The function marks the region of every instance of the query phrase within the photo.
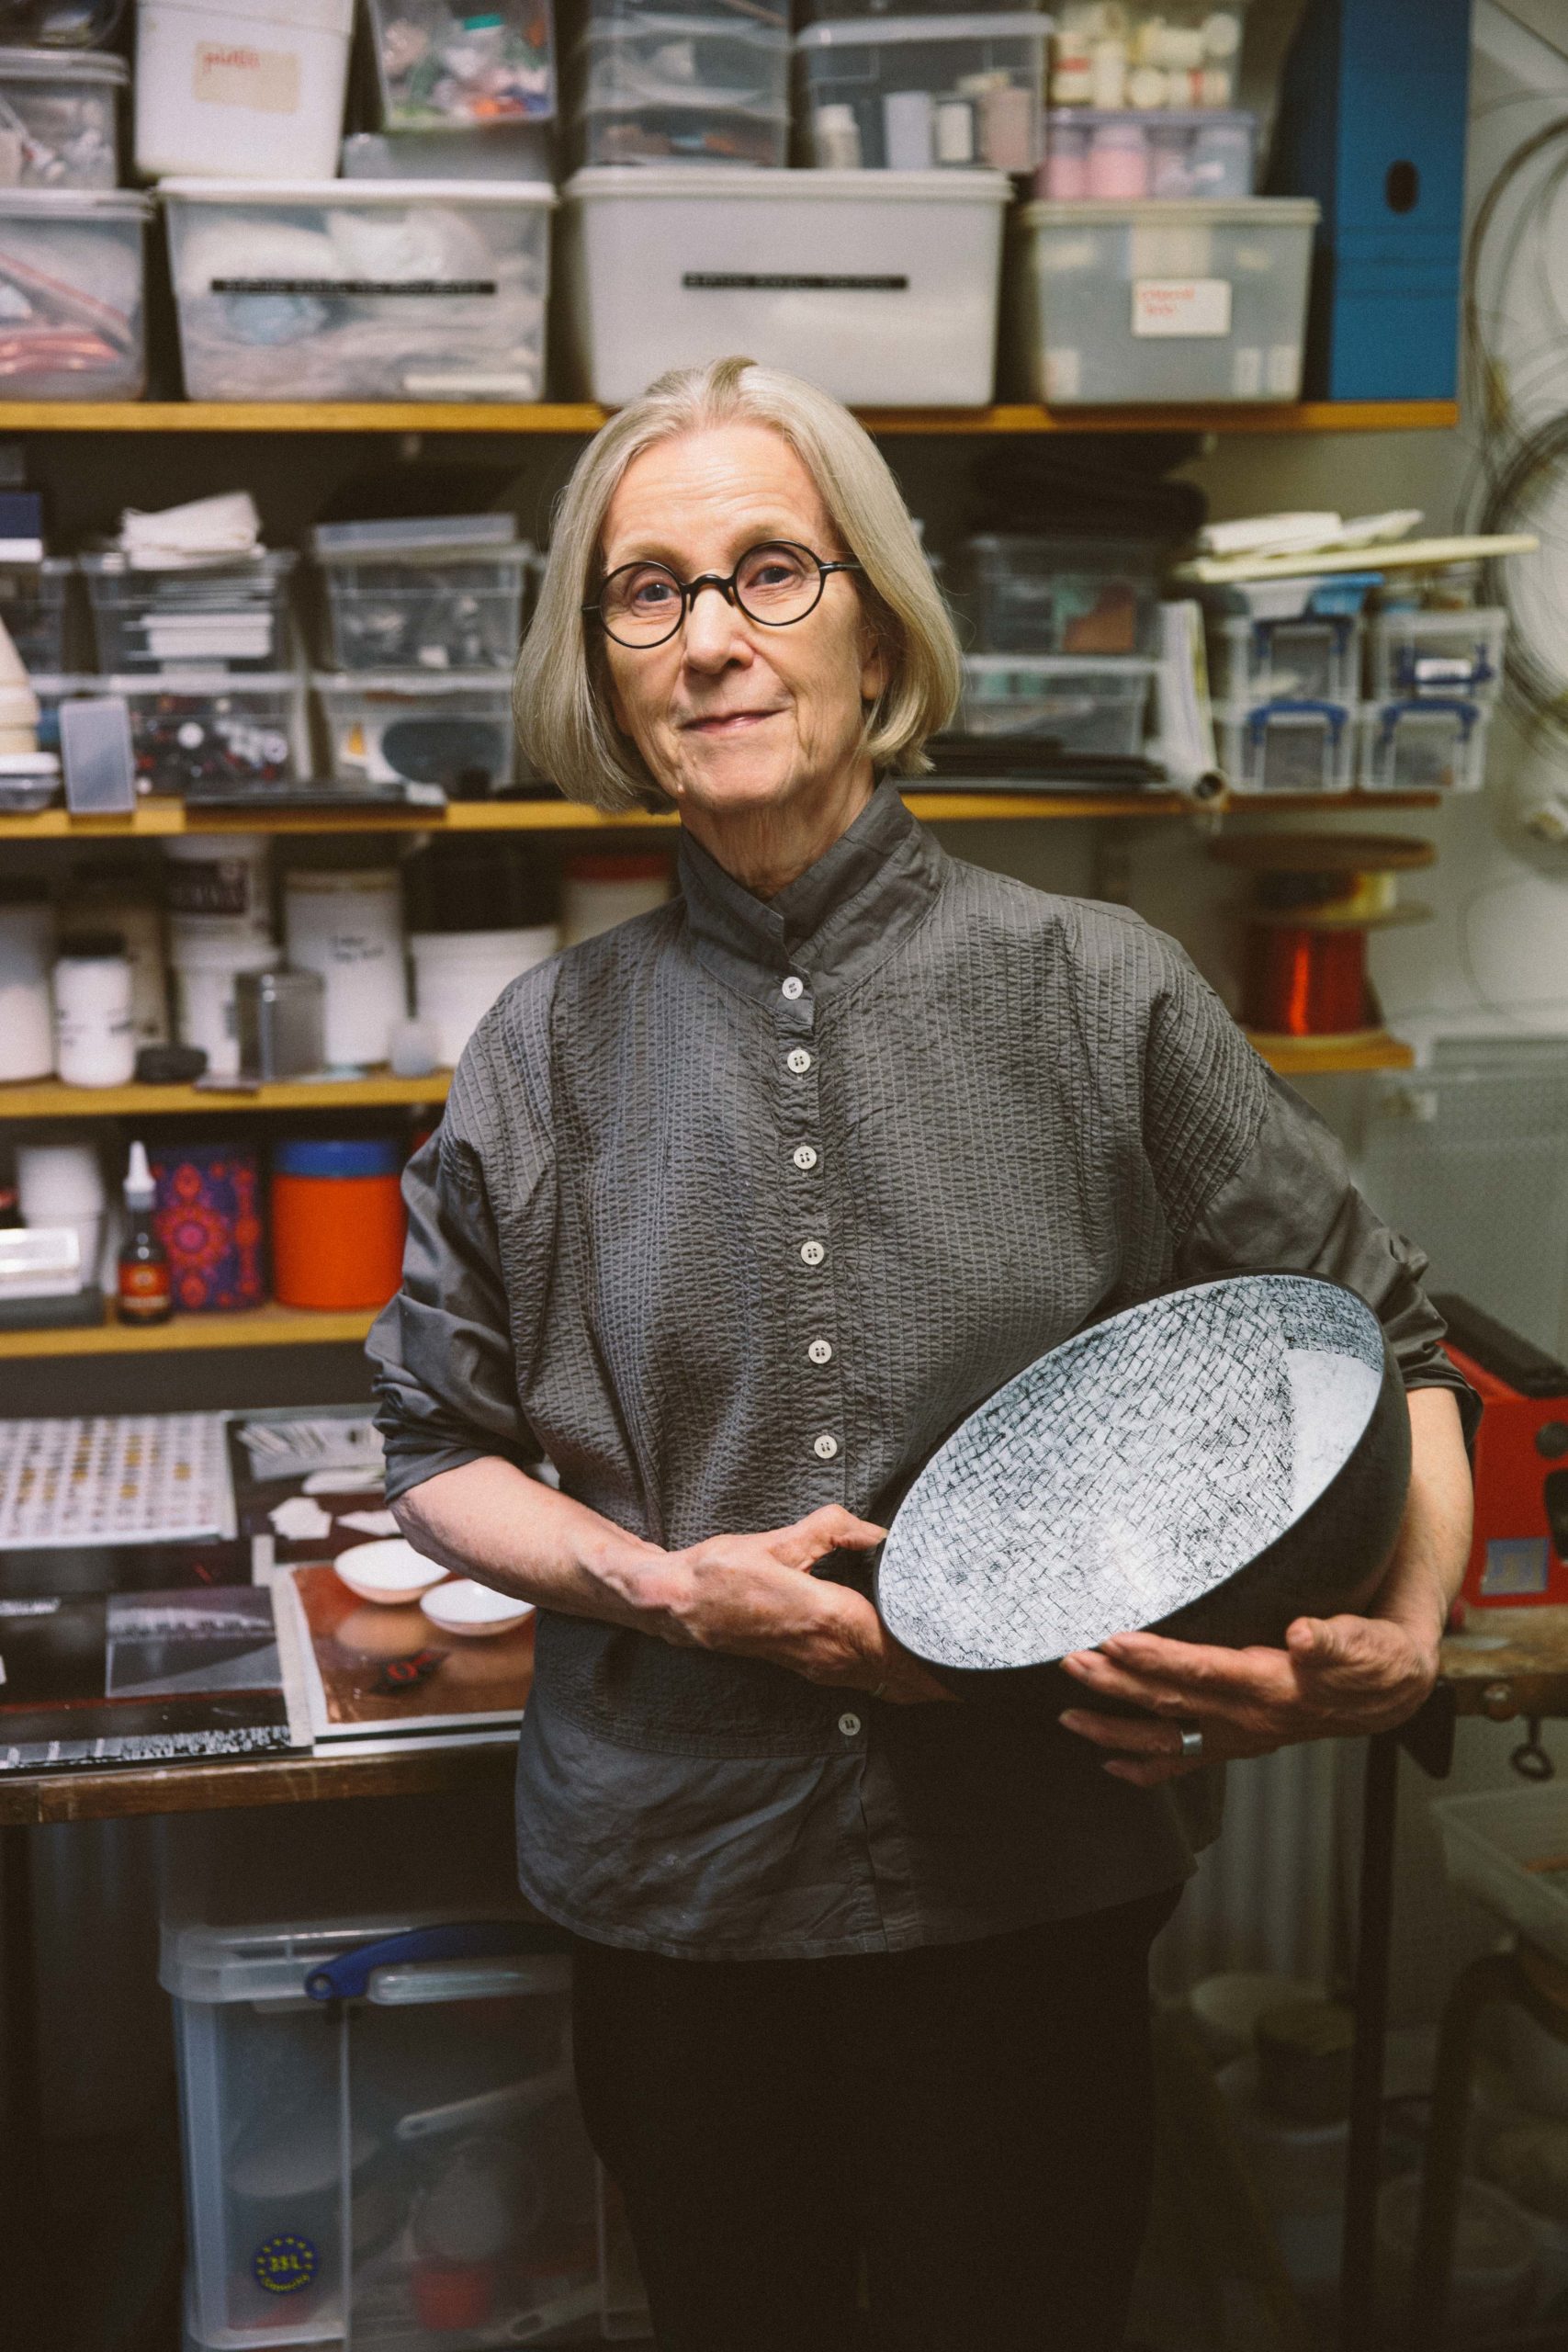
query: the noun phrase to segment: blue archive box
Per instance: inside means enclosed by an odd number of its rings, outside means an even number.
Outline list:
[[[1304,388],[1308,397],[1368,400],[1451,400],[1456,390],[1470,40],[1469,0],[1310,0],[1285,65],[1269,174],[1269,193],[1313,196],[1323,209],[1314,255]]]

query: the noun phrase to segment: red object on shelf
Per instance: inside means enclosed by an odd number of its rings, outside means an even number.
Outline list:
[[[1310,1037],[1353,1033],[1371,1026],[1366,967],[1366,933],[1359,929],[1324,929],[1306,926],[1254,924],[1248,929],[1248,956],[1244,1018],[1246,1025],[1269,1035]]]
[[[291,1142],[280,1145],[275,1158],[272,1189],[273,1287],[278,1303],[298,1308],[349,1310],[384,1306],[400,1286],[405,1222],[400,1179],[401,1153],[393,1141],[358,1140]]]
[[[436,2334],[479,2328],[491,2318],[495,2300],[496,2275],[494,2263],[448,2264],[427,2259],[417,2263],[411,2278],[412,2298],[420,2325]]]
[[[1480,1395],[1485,1408],[1474,1448],[1475,1529],[1461,1594],[1466,1605],[1485,1607],[1568,1603],[1568,1385],[1560,1395],[1527,1395],[1450,1342],[1446,1351]]]

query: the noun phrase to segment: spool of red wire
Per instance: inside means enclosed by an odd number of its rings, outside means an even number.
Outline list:
[[[1367,934],[1363,929],[1331,930],[1274,924],[1248,926],[1248,949],[1244,1020],[1247,1026],[1270,1035],[1306,1037],[1354,1033],[1370,1025],[1367,981]]]

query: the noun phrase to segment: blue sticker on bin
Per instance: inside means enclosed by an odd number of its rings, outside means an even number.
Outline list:
[[[320,2256],[314,2243],[294,2233],[279,2233],[265,2240],[254,2251],[250,2267],[258,2285],[267,2293],[285,2296],[303,2290],[314,2282],[320,2267]]]
[[[1483,1598],[1542,1594],[1549,1589],[1550,1566],[1547,1538],[1495,1539],[1488,1541],[1481,1587]]]

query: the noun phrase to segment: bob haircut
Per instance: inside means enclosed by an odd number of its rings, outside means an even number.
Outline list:
[[[814,479],[849,555],[863,567],[854,583],[887,657],[888,685],[866,714],[863,745],[877,774],[919,775],[930,767],[921,746],[947,723],[957,703],[962,673],[954,632],[894,477],[869,436],[841,404],[807,381],[739,357],[728,357],[703,368],[669,371],[604,426],[580,458],[558,506],[549,558],[536,613],[519,654],[513,697],[518,734],[530,763],[570,798],[609,812],[670,805],[629,738],[614,723],[603,639],[580,608],[594,597],[602,578],[601,541],[606,511],[632,460],[660,442],[705,427],[744,423],[773,429],[796,451]]]

